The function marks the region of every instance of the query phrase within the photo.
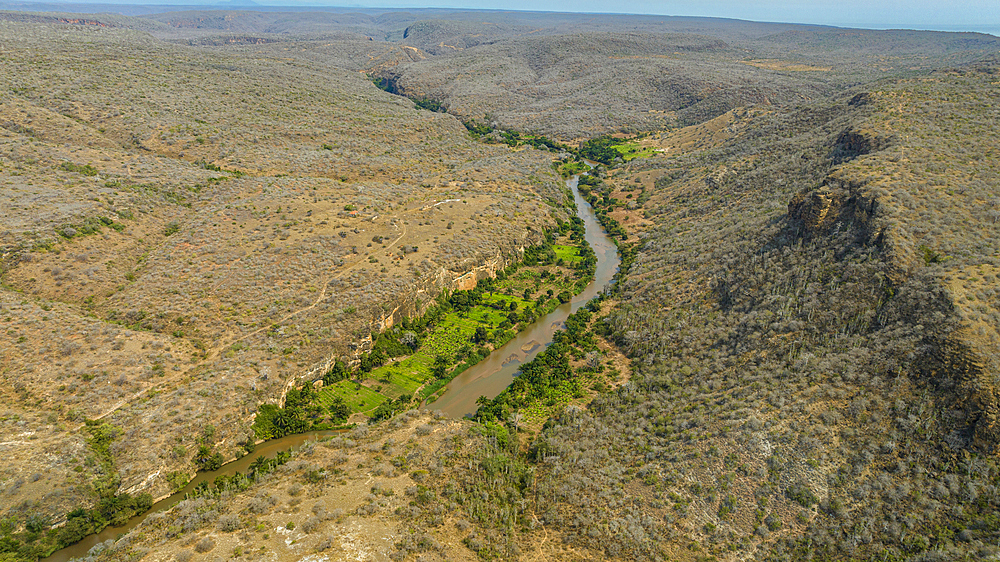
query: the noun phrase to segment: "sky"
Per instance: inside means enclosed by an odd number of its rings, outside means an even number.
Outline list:
[[[1000,29],[1000,0],[719,0],[632,0],[625,2],[613,2],[605,0],[432,0],[436,7],[451,7],[617,13],[639,13],[665,15],[720,17],[761,21],[868,27],[933,26],[978,26]],[[425,3],[402,0],[372,0],[366,3],[373,6],[430,7]]]
[[[572,12],[619,13],[720,17],[760,21],[817,24],[852,27],[929,29],[951,31],[982,31],[1000,34],[1000,0],[693,0],[630,0],[624,3],[602,0],[253,0],[259,5],[309,6],[314,5],[380,8],[461,8]],[[221,0],[88,0],[94,2],[133,4],[221,4]]]

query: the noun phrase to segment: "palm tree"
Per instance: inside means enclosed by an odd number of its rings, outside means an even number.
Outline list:
[[[255,458],[253,462],[250,464],[249,469],[251,473],[255,473],[260,472],[267,463],[268,459],[263,455],[259,455],[259,456]]]
[[[281,434],[274,437],[279,437],[284,435],[288,433],[290,426],[290,422],[289,417],[285,411],[279,411],[277,415],[273,417],[272,422],[276,429],[280,430]]]

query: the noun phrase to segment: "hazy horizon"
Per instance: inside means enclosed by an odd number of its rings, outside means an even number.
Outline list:
[[[138,2],[127,0],[105,0],[98,2],[83,0],[65,0],[61,2],[19,2],[11,4],[100,4],[146,6],[217,6],[307,9],[311,8],[395,10],[422,9],[525,11],[608,14],[633,14],[737,19],[764,22],[822,25],[871,29],[907,29],[945,31],[967,31],[1000,35],[1000,4],[984,0],[968,0],[956,3],[946,3],[933,0],[916,0],[908,2],[897,0],[877,0],[869,2],[854,0],[836,4],[798,0],[770,0],[754,3],[731,0],[714,0],[695,2],[640,0],[623,9],[621,5],[610,11],[607,3],[588,0],[573,2],[566,0],[548,0],[542,3],[517,0],[502,3],[495,0],[436,0],[433,5],[405,0],[373,0],[345,3],[300,0],[167,0]]]

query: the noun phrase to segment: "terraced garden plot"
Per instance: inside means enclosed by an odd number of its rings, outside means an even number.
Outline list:
[[[379,405],[387,400],[386,396],[382,395],[363,385],[359,388],[357,384],[348,380],[343,380],[323,388],[318,394],[318,399],[324,408],[329,408],[335,396],[341,396],[349,406],[352,412],[365,412],[373,410]]]
[[[491,308],[483,312],[484,307],[477,307],[469,315],[487,318],[485,322],[464,317],[458,313],[452,312],[447,314],[425,339],[419,350],[412,355],[400,361],[385,365],[372,371],[368,378],[384,381],[390,386],[383,389],[383,394],[391,398],[406,395],[411,395],[426,381],[433,377],[432,368],[437,355],[453,356],[456,351],[470,342],[478,326],[489,326],[489,322],[494,319]]]
[[[529,299],[524,299],[517,293],[510,295],[505,294],[501,292],[503,287],[503,286],[491,295],[485,295],[482,302],[486,305],[493,305],[497,303],[504,302],[506,307],[504,311],[490,308],[487,310],[501,314],[506,318],[509,313],[509,302],[517,302],[517,312],[523,313],[526,308],[534,305],[534,301]]]
[[[656,150],[652,147],[643,147],[637,142],[627,142],[615,146],[614,148],[625,162],[628,162],[637,158],[648,158],[656,155]]]
[[[452,360],[449,369],[454,369],[459,349],[477,346],[472,340],[477,328],[486,328],[492,336],[494,347],[498,347],[513,338],[517,331],[511,328],[500,329],[501,325],[509,324],[512,303],[517,304],[515,309],[520,316],[530,309],[536,318],[558,307],[560,300],[548,297],[540,310],[536,310],[535,296],[552,292],[553,297],[565,291],[576,293],[575,271],[550,265],[520,268],[505,279],[497,283],[493,291],[480,297],[480,303],[466,312],[452,310],[444,315],[432,329],[424,335],[420,348],[411,355],[372,370],[366,377],[365,390],[382,398],[379,402],[405,396],[412,396],[419,390],[420,397],[425,398],[446,384],[446,380],[436,381],[432,370],[438,355]],[[344,396],[354,412],[369,412],[379,403],[358,397],[352,402],[343,389],[349,389],[353,392],[354,384],[344,382],[333,386],[328,401],[337,392]],[[555,246],[556,256],[568,265],[581,260],[578,248],[568,245]],[[543,271],[550,273],[543,279]],[[522,298],[527,290],[529,298]]]
[[[565,290],[570,290],[574,288],[575,282],[572,278],[573,274],[569,270],[553,269],[558,273],[542,280],[540,271],[535,269],[521,269],[513,276],[500,283],[496,291],[498,293],[502,293],[509,287],[514,295],[522,295],[525,289],[531,290],[531,294],[544,293],[547,288],[552,288],[555,293]],[[571,277],[570,281],[565,280],[567,275]]]
[[[579,254],[579,250],[576,246],[562,245],[553,245],[553,249],[558,259],[562,259],[565,263],[570,264],[582,261],[582,258]]]
[[[477,328],[481,326],[493,330],[508,319],[510,302],[517,302],[517,310],[522,312],[534,302],[516,296],[496,294],[483,297],[483,303],[466,313],[450,311],[425,338],[419,350],[407,358],[380,367],[372,371],[368,378],[381,381],[389,386],[383,388],[382,394],[390,398],[406,395],[412,395],[420,386],[433,377],[432,368],[438,354],[454,358],[455,352],[466,345],[472,345],[472,338]],[[504,310],[494,309],[490,305],[504,303]]]

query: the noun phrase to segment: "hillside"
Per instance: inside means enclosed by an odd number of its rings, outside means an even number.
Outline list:
[[[402,42],[437,56],[379,69],[379,75],[391,80],[396,90],[412,98],[431,98],[462,119],[488,122],[499,128],[535,132],[563,140],[578,140],[615,132],[639,133],[704,122],[737,107],[793,104],[824,97],[853,85],[905,71],[925,70],[939,65],[969,62],[996,51],[998,38],[977,34],[936,35],[926,32],[848,30],[723,21],[706,24],[685,18],[632,22],[610,18],[607,27],[579,25],[540,30],[512,38],[489,36],[497,27],[484,25],[473,37],[482,43],[467,44],[455,37],[451,22],[427,21],[411,26]]]
[[[553,460],[537,468],[551,479],[539,491],[546,521],[566,529],[569,542],[629,557],[686,559],[705,553],[723,559],[746,556],[758,559],[977,559],[997,551],[996,382],[995,222],[991,209],[998,177],[987,129],[995,117],[996,62],[868,85],[848,95],[787,111],[750,114],[741,134],[670,158],[635,161],[613,175],[614,192],[657,177],[646,215],[655,223],[644,236],[608,324],[636,367],[628,390],[595,401],[585,412],[563,414],[541,440]],[[609,520],[631,525],[625,535],[602,523]],[[620,501],[600,501],[607,490],[621,490]]]
[[[357,424],[344,432],[192,489],[188,500],[89,552],[87,560],[342,559],[493,560],[976,560],[998,555],[998,412],[997,187],[998,39],[987,35],[865,31],[706,19],[477,12],[291,13],[246,11],[173,12],[144,16],[2,13],[0,35],[7,45],[0,97],[0,452],[0,560],[28,561],[107,522],[121,523],[215,463],[253,453],[265,415],[268,435],[290,432],[288,411],[307,411],[309,427]],[[599,136],[579,151],[606,161],[581,180],[581,190],[618,244],[624,267],[612,292],[568,319],[556,342],[500,397],[482,400],[477,422],[408,406],[419,391],[392,376],[426,342],[419,368],[443,372],[570,295],[588,259],[558,172],[586,168],[564,149],[545,153],[533,132],[571,143]],[[355,393],[342,419],[308,400],[332,381]],[[472,120],[498,129],[475,137],[462,123]],[[472,334],[451,342],[448,325]],[[381,367],[371,357],[395,349]]]
[[[168,475],[193,473],[192,456],[202,443],[230,458],[255,439],[249,427],[259,404],[280,402],[288,385],[310,372],[324,372],[335,358],[350,357],[380,325],[424,309],[451,281],[476,269],[500,268],[538,238],[565,194],[546,156],[475,143],[455,118],[416,109],[410,101],[384,93],[356,73],[265,57],[241,58],[161,42],[140,30],[72,24],[4,22],[0,33],[22,47],[7,54],[2,89],[2,205],[3,288],[0,295],[4,445],[5,454],[3,515],[40,516],[55,524],[71,509],[94,502],[93,481],[108,472],[88,448],[84,419],[97,419],[126,430],[110,449],[119,490],[163,495],[175,486]]]

